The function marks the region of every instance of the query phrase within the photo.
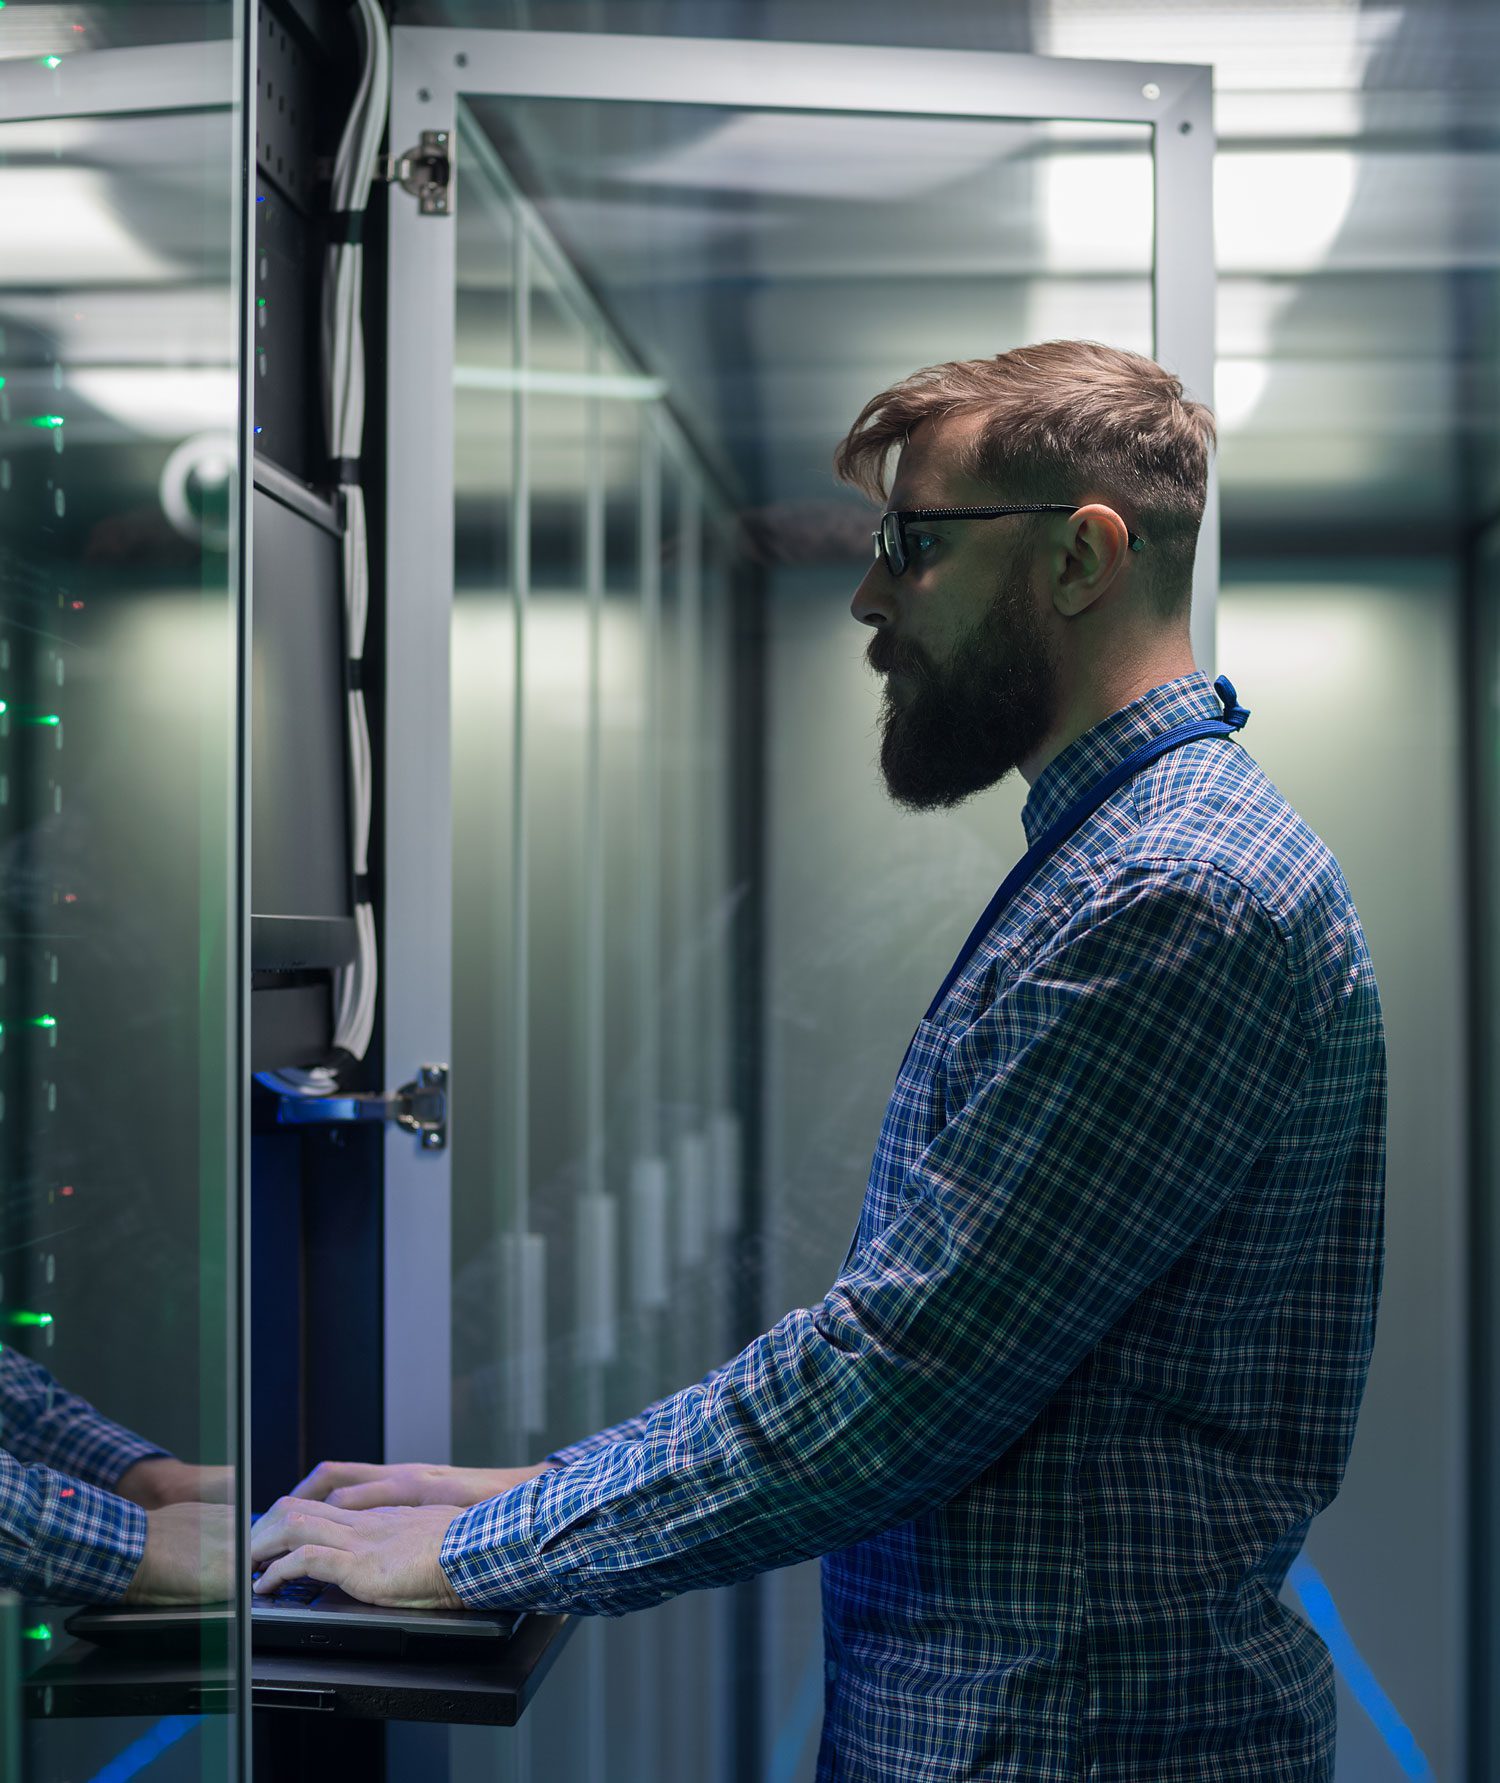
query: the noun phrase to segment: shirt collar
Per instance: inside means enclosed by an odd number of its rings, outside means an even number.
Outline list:
[[[1210,677],[1202,670],[1195,671],[1161,684],[1126,704],[1067,745],[1043,770],[1031,788],[1021,814],[1029,846],[1034,844],[1047,827],[1134,749],[1177,726],[1196,719],[1222,717],[1223,709]]]

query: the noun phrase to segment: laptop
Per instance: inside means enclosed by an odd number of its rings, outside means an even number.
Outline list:
[[[305,1578],[289,1582],[272,1595],[252,1598],[250,1615],[253,1645],[256,1652],[288,1651],[477,1659],[498,1654],[524,1618],[525,1611],[458,1609],[392,1609],[360,1603],[336,1586]],[[227,1643],[234,1610],[227,1605],[92,1607],[73,1611],[63,1622],[69,1634],[110,1647],[130,1646],[156,1653],[197,1650],[216,1641]]]

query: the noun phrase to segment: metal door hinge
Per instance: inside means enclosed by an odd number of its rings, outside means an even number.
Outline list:
[[[307,1124],[360,1121],[393,1122],[420,1136],[423,1150],[446,1149],[448,1120],[449,1066],[429,1065],[420,1067],[415,1081],[403,1085],[395,1092],[360,1092],[331,1097],[280,1096],[276,1115],[279,1124]]]
[[[453,209],[454,197],[452,184],[453,164],[450,132],[424,129],[417,145],[400,155],[388,154],[377,157],[376,176],[387,183],[397,183],[418,198],[420,215],[450,215]]]

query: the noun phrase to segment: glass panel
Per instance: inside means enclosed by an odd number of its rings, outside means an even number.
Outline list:
[[[1473,1137],[1476,1187],[1475,1230],[1482,1280],[1500,1281],[1500,525],[1492,521],[1475,538],[1473,567],[1476,662],[1471,666],[1471,696],[1475,701],[1473,786],[1475,930],[1470,960],[1480,982],[1472,1043],[1478,1052],[1472,1081],[1480,1086]],[[1484,1552],[1490,1557],[1479,1583],[1487,1598],[1478,1611],[1486,1627],[1493,1626],[1496,1598],[1500,1591],[1500,1503],[1494,1487],[1500,1476],[1500,1326],[1492,1296],[1485,1296],[1477,1312],[1479,1381],[1488,1389],[1489,1401],[1480,1411],[1474,1481],[1485,1524]],[[1481,1662],[1477,1686],[1489,1705],[1500,1701],[1500,1644],[1491,1639],[1480,1646]],[[1489,1751],[1500,1750],[1500,1725],[1492,1709],[1487,1735]],[[1491,431],[1500,435],[1500,423],[1491,421]],[[1482,1767],[1489,1752],[1475,1755]]]
[[[486,349],[465,333],[471,287],[523,240],[529,292],[508,385],[459,418],[460,483],[488,514],[522,516],[513,602],[523,650],[478,652],[455,680],[456,799],[485,823],[458,827],[455,987],[465,1104],[523,1105],[521,1143],[454,1127],[460,1283],[503,1229],[541,1246],[546,1314],[500,1335],[515,1398],[528,1342],[544,1330],[546,1417],[465,1416],[473,1380],[501,1363],[471,1351],[455,1382],[462,1454],[496,1466],[534,1460],[695,1381],[792,1306],[821,1297],[843,1254],[905,1036],[1020,844],[1020,786],[1006,783],[956,811],[910,819],[891,812],[870,747],[879,696],[847,605],[870,557],[868,505],[832,483],[831,451],[866,399],[916,366],[1066,335],[1151,350],[1151,166],[1148,128],[723,111],[704,107],[473,98],[460,116],[459,360],[474,364]],[[522,1745],[493,1748],[519,1775],[631,1780],[810,1775],[822,1679],[815,1565],[730,1591],[693,1593],[621,1621],[592,1621],[560,1661],[573,1685],[538,1695]],[[512,462],[489,452],[481,492],[468,442],[504,433],[519,403],[525,450]],[[492,971],[485,929],[506,911],[515,943],[511,977]],[[525,1303],[525,1282],[495,1260],[491,1279]],[[495,732],[502,721],[522,740],[519,767]]]
[[[110,40],[140,46],[93,52],[79,8],[7,9],[0,33],[7,70],[0,136],[0,209],[7,233],[0,296],[0,1282],[0,1502],[6,1509],[6,1577],[26,1597],[24,1663],[33,1676],[68,1651],[67,1605],[118,1600],[140,1558],[145,1506],[162,1497],[221,1502],[181,1512],[187,1577],[174,1594],[223,1601],[236,1595],[230,1534],[241,1398],[237,1356],[240,1060],[237,629],[241,117],[229,40],[243,28],[240,5],[137,9]],[[236,1777],[238,1726],[222,1709],[163,1721],[144,1687],[137,1716],[101,1716],[32,1688],[20,1775],[34,1781],[134,1773],[148,1749],[172,1749],[173,1776]],[[229,1611],[196,1623],[185,1663],[220,1686],[237,1660]],[[178,46],[166,72],[158,46]]]
[[[488,1091],[474,1097],[453,1132],[454,1368],[454,1460],[478,1465],[497,1452],[519,1453],[522,1432],[507,1422],[515,1403],[504,1376],[512,1351],[504,1321],[510,1299],[500,1291],[501,1260],[525,1219],[514,1171],[520,1092],[515,1065],[521,1037],[516,1020],[516,847],[513,822],[518,627],[515,557],[526,537],[513,526],[512,490],[520,409],[514,378],[522,319],[515,300],[518,244],[509,206],[500,195],[474,183],[457,215],[455,391],[455,578],[452,649],[454,830],[462,840],[453,861],[455,957],[466,962],[453,987],[454,1054]]]

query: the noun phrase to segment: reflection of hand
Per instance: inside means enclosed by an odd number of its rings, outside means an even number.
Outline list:
[[[288,1496],[279,1500],[253,1525],[251,1541],[252,1562],[266,1568],[252,1588],[262,1595],[293,1579],[312,1578],[335,1584],[363,1602],[401,1608],[461,1608],[438,1560],[444,1535],[460,1509],[450,1504],[354,1511]]]
[[[134,1463],[115,1484],[113,1491],[148,1510],[182,1502],[211,1503],[228,1503],[234,1496],[234,1469],[226,1466],[196,1466],[184,1463],[172,1457],[156,1456]]]
[[[225,1601],[231,1597],[234,1547],[234,1513],[228,1505],[177,1503],[147,1512],[147,1537],[144,1555],[124,1595],[127,1604],[172,1604]]]
[[[500,1494],[546,1471],[549,1463],[518,1469],[480,1469],[416,1463],[395,1464],[324,1461],[293,1489],[293,1498],[322,1501],[347,1510],[362,1510],[382,1506],[444,1505],[464,1508]]]

